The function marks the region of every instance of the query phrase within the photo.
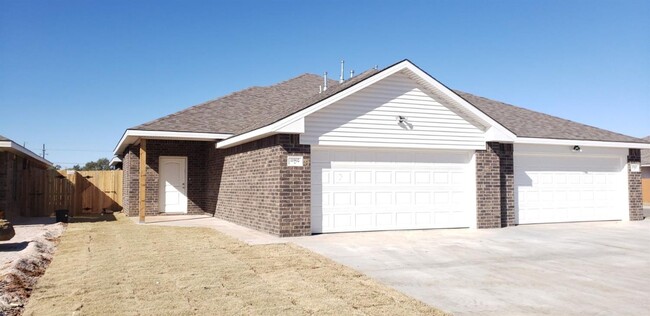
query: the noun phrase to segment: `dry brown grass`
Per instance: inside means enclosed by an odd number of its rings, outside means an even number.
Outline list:
[[[292,244],[250,246],[210,229],[136,225],[119,214],[116,222],[72,223],[63,235],[53,261],[43,277],[39,281],[26,308],[25,315],[159,315],[163,314],[184,315],[202,314],[211,315],[313,315],[442,315],[442,312],[378,283],[351,269],[335,263],[321,256]]]

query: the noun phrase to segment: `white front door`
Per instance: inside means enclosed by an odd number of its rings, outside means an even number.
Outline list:
[[[187,157],[160,157],[159,163],[160,177],[160,203],[161,211],[168,213],[187,213]]]
[[[461,227],[471,226],[472,208],[476,208],[472,186],[475,175],[472,160],[473,152],[466,151],[406,150],[393,150],[362,148],[340,148],[312,147],[312,233],[334,232]]]

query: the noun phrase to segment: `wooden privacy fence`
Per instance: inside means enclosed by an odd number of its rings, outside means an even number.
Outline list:
[[[642,191],[643,203],[646,204],[650,204],[650,178],[646,179],[642,179]]]
[[[26,207],[20,213],[24,216],[50,216],[56,209],[69,209],[71,216],[86,214],[99,214],[105,210],[118,211],[122,209],[122,180],[123,174],[122,170],[96,171],[64,171],[45,170],[32,174],[29,181],[30,192]]]

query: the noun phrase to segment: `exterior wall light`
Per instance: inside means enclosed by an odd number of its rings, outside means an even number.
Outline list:
[[[580,146],[576,145],[574,147],[573,145],[572,151],[575,152],[582,152],[582,150]]]

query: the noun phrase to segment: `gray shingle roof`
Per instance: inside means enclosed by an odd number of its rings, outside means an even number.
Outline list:
[[[11,140],[1,135],[0,136],[0,141],[11,141]]]
[[[562,139],[599,141],[624,142],[638,142],[643,143],[643,140],[568,120],[489,99],[460,91],[454,91],[461,97],[476,107],[519,137]]]
[[[323,83],[323,77],[312,74],[304,74],[289,80],[267,87],[253,87],[230,94],[220,98],[197,105],[149,122],[130,128],[136,130],[177,131],[188,132],[217,133],[228,133],[237,135],[266,126],[303,109],[348,87],[364,79],[377,72],[376,70],[371,70],[350,79],[342,84],[332,80],[328,80],[328,89],[322,93],[319,93],[319,88]]]
[[[648,149],[644,149],[646,150],[641,150],[641,159],[642,165],[650,165],[650,150]],[[646,136],[648,137],[646,137],[642,139],[650,143],[650,136]]]
[[[341,84],[333,80],[328,81],[328,90],[319,93],[318,87],[324,83],[322,77],[314,74],[304,74],[289,80],[267,87],[253,87],[227,95],[223,97],[197,105],[149,122],[130,128],[136,130],[146,130],[215,133],[227,133],[237,135],[263,127],[273,123],[346,89],[380,72],[381,71],[372,69],[348,80]],[[640,139],[582,124],[459,91],[454,91],[460,96],[519,137],[626,142],[645,142]]]

